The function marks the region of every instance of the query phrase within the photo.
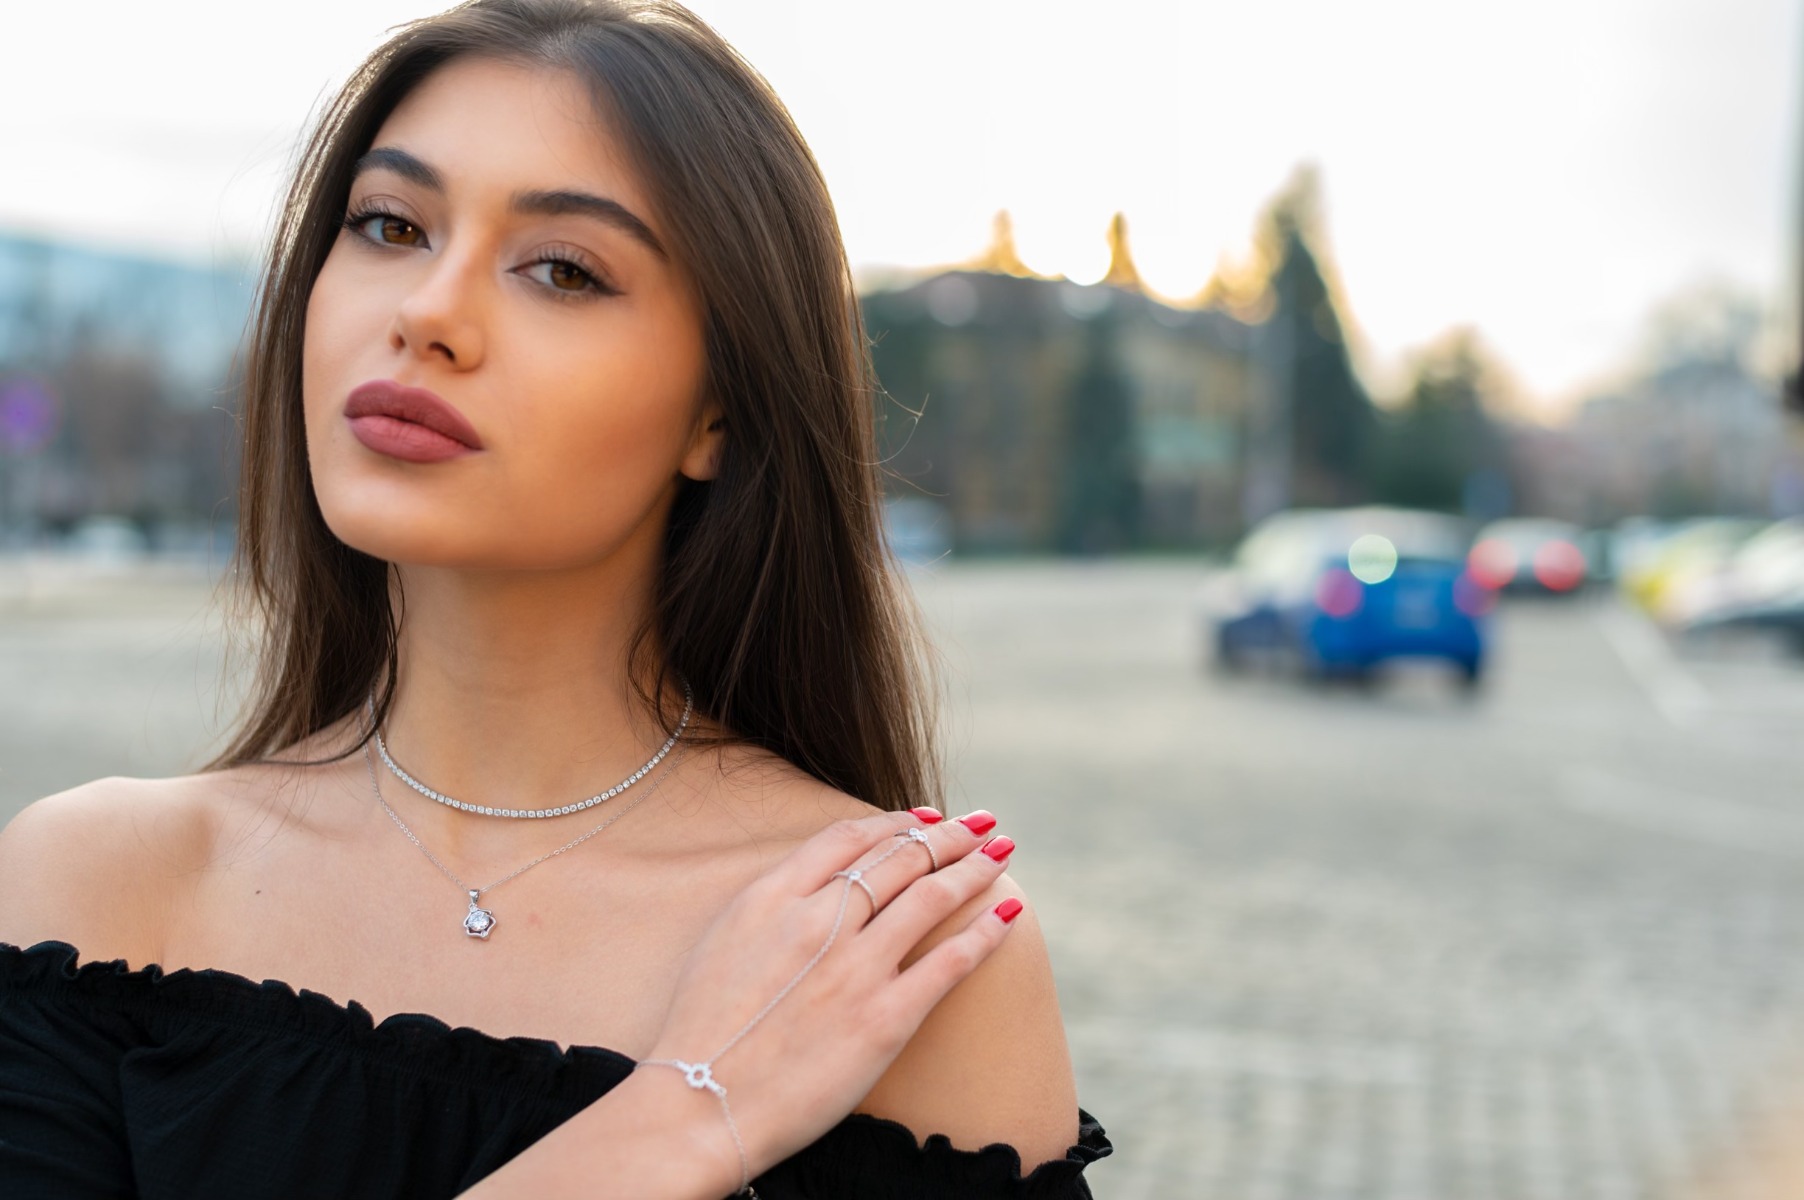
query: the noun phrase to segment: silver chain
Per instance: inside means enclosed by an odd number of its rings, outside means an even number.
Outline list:
[[[387,768],[414,790],[443,805],[475,814],[514,818],[539,818],[566,815],[585,810],[623,793],[654,770],[680,739],[693,713],[693,694],[687,680],[683,680],[685,703],[679,722],[660,749],[646,763],[613,787],[579,802],[542,809],[521,809],[474,805],[454,799],[431,788],[413,777],[392,758],[378,728],[372,731],[374,743]],[[366,701],[366,711],[374,715],[374,691]]]
[[[654,794],[663,781],[687,755],[687,751],[661,773],[648,789],[629,804],[586,833],[484,887],[472,889],[460,879],[434,855],[406,825],[381,794],[374,764],[366,743],[365,758],[374,793],[382,808],[406,836],[450,879],[465,893],[478,896],[508,881],[534,866],[577,846],[600,832]]]
[[[758,1200],[758,1194],[751,1184],[749,1158],[728,1101],[726,1087],[713,1077],[713,1065],[737,1044],[777,1006],[827,954],[841,930],[853,885],[860,886],[871,897],[874,917],[877,911],[874,894],[863,880],[863,875],[906,847],[910,842],[904,841],[893,845],[881,855],[861,868],[838,871],[832,877],[846,880],[831,929],[822,945],[781,990],[755,1015],[705,1061],[693,1062],[672,1058],[643,1060],[634,1066],[660,1065],[677,1069],[691,1088],[710,1091],[718,1099],[739,1158],[742,1171],[740,1189],[733,1195]],[[905,830],[893,836],[913,839],[914,830]]]

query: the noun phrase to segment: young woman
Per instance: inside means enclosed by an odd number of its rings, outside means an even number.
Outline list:
[[[282,211],[249,350],[238,582],[255,607],[261,659],[245,720],[221,758],[190,778],[100,781],[31,805],[0,837],[0,1194],[21,1197],[695,1197],[1088,1196],[1081,1171],[1110,1145],[1078,1103],[1043,940],[1004,869],[1013,844],[983,811],[941,821],[919,645],[880,536],[869,366],[837,228],[816,164],[769,88],[713,32],[676,4],[603,0],[480,0],[401,29],[323,113]]]

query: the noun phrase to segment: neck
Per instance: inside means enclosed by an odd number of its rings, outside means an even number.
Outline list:
[[[499,573],[411,566],[395,568],[404,595],[394,701],[381,733],[396,763],[429,788],[468,804],[527,809],[563,806],[609,789],[646,763],[668,736],[638,698],[627,669],[631,644],[649,609],[648,572],[611,572],[605,564],[573,570]],[[440,857],[485,865],[528,848],[568,838],[601,821],[632,796],[632,790],[580,814],[537,820],[504,819],[454,810],[416,793],[376,760],[384,798]]]

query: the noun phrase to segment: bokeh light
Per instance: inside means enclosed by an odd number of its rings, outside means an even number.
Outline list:
[[[1382,583],[1394,574],[1398,561],[1398,553],[1394,544],[1385,536],[1374,534],[1366,534],[1355,540],[1349,549],[1348,566],[1353,577],[1366,584]]]
[[[1344,619],[1355,615],[1363,605],[1364,587],[1350,571],[1338,568],[1331,568],[1323,573],[1318,582],[1315,594],[1316,603],[1323,613],[1333,618]]]

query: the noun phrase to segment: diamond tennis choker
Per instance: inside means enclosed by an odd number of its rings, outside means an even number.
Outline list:
[[[677,726],[656,754],[647,762],[612,788],[581,801],[561,806],[538,809],[503,808],[465,803],[443,794],[418,781],[401,767],[389,754],[379,730],[374,730],[373,741],[384,763],[395,776],[419,793],[446,806],[475,814],[514,818],[534,818],[553,817],[580,812],[611,799],[625,791],[644,778],[665,758],[681,737],[693,713],[693,695],[688,682],[683,680],[685,705]],[[374,708],[372,692],[369,707],[373,714]]]

